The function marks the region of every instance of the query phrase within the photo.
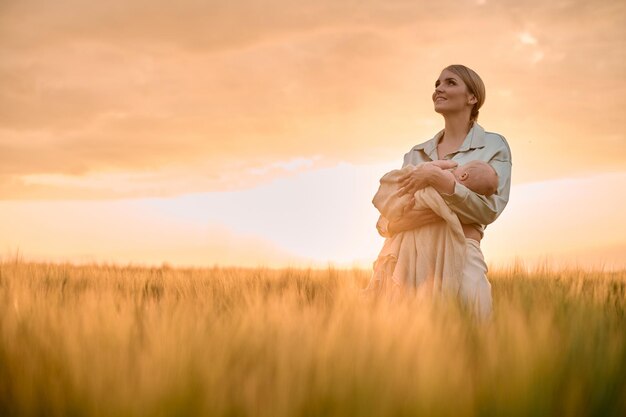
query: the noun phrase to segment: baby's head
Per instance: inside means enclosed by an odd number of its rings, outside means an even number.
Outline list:
[[[498,186],[498,177],[494,168],[487,163],[482,161],[475,160],[459,166],[452,171],[457,181],[476,193],[487,196],[494,194],[497,190]]]

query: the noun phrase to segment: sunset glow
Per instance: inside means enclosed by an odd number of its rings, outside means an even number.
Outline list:
[[[486,83],[487,97],[478,121],[487,130],[505,135],[513,152],[513,180],[510,202],[500,219],[487,228],[482,246],[489,265],[507,265],[516,260],[612,268],[626,268],[626,223],[623,219],[626,183],[626,136],[622,127],[626,102],[626,6],[619,2],[462,1],[420,2],[318,2],[268,1],[199,2],[121,1],[98,2],[29,0],[4,2],[0,7],[0,109],[0,249],[4,258],[19,254],[30,260],[188,265],[299,266],[370,266],[382,244],[374,226],[378,214],[370,202],[382,174],[401,165],[403,153],[443,129],[443,118],[432,110],[431,92],[442,67],[459,62],[476,70]]]

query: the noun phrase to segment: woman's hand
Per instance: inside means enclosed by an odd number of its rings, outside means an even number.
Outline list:
[[[433,211],[429,209],[415,209],[405,212],[403,215],[398,221],[390,221],[387,228],[388,232],[392,235],[401,232],[418,228],[427,224],[430,224],[438,221],[442,221],[443,219]]]
[[[401,189],[401,195],[406,194],[413,194],[417,191],[431,185],[432,180],[443,170],[447,169],[454,168],[458,165],[457,162],[449,160],[438,160],[436,161],[422,163],[403,176],[398,179]]]

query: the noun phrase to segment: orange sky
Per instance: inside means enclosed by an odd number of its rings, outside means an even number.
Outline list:
[[[370,202],[378,178],[387,170],[398,166],[409,147],[433,136],[444,122],[432,109],[430,95],[440,70],[450,63],[464,63],[481,74],[488,89],[479,121],[486,129],[504,134],[513,151],[513,186],[510,206],[487,233],[484,248],[487,259],[503,263],[515,256],[532,259],[548,254],[565,259],[603,259],[626,266],[626,229],[620,215],[626,198],[616,191],[626,186],[626,136],[620,127],[626,105],[626,6],[620,2],[460,1],[418,2],[177,1],[89,2],[64,0],[53,2],[25,0],[0,3],[0,191],[0,249],[39,259],[99,260],[199,264],[270,264],[339,262],[366,264],[379,248],[371,220],[376,215]],[[286,208],[306,214],[301,235],[295,233],[299,219],[282,212]],[[577,238],[560,237],[559,222],[575,227]],[[593,205],[588,194],[571,191],[606,189],[608,194],[593,194],[599,201]],[[305,209],[292,202],[295,195],[301,202],[315,193]],[[351,192],[332,189],[331,185],[344,184]],[[327,245],[329,233],[340,246]],[[539,189],[548,195],[538,202]]]

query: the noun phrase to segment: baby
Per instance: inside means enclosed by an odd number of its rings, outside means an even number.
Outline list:
[[[410,202],[415,196],[407,194],[403,194],[399,187],[398,178],[402,177],[408,171],[414,167],[410,166],[402,169],[392,171],[383,176],[380,181],[381,185],[372,202],[384,218],[388,221],[396,221],[407,211],[415,207],[410,207]],[[449,175],[457,182],[465,186],[469,189],[477,193],[488,197],[497,191],[498,183],[498,177],[496,171],[486,162],[475,160],[450,170],[444,170],[445,175]],[[415,205],[420,205],[417,201]]]
[[[429,208],[442,218],[443,222],[426,225],[416,229],[397,233],[386,239],[383,247],[374,265],[374,273],[365,292],[372,291],[379,293],[395,292],[394,287],[407,285],[428,293],[456,294],[459,290],[465,258],[465,238],[460,221],[432,186],[417,191],[414,195],[404,194],[400,186],[400,179],[415,166],[408,166],[398,170],[394,170],[381,177],[379,189],[372,202],[381,214],[380,222],[398,221],[408,210]],[[471,161],[450,170],[443,170],[457,182],[480,195],[490,196],[497,191],[498,179],[496,171],[484,161]]]

